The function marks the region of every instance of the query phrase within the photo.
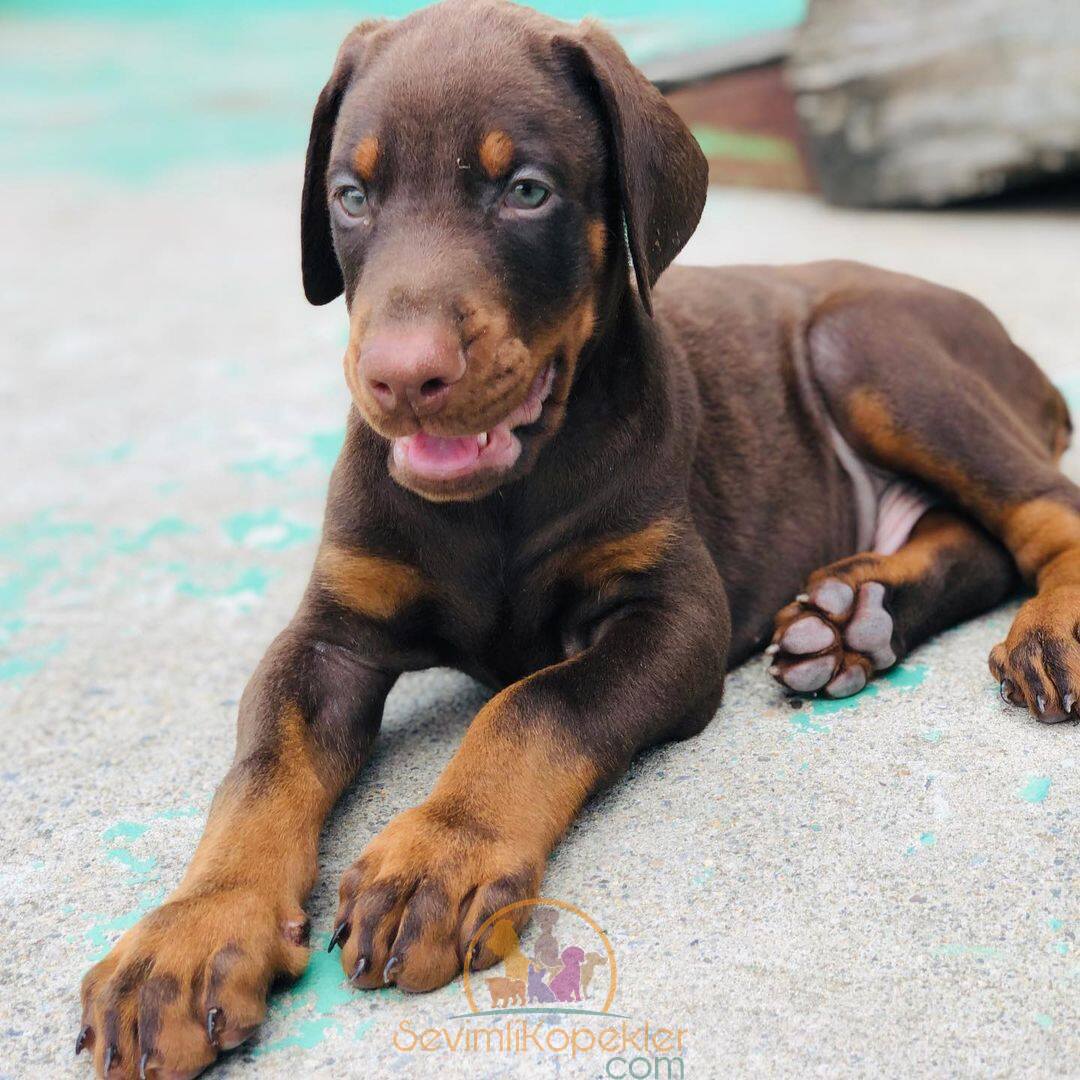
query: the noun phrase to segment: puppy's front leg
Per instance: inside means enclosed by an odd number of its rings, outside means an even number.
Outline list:
[[[308,921],[302,906],[316,878],[318,833],[330,807],[362,763],[379,727],[384,701],[395,677],[368,664],[328,635],[342,632],[341,620],[332,625],[303,612],[273,644],[242,697],[235,762],[214,797],[206,829],[182,882],[166,903],[129,930],[83,980],[83,1026],[76,1049],[91,1048],[98,1074],[110,1077],[190,1077],[203,1070],[219,1053],[244,1040],[265,1015],[267,993],[276,975],[298,976],[307,965]]]
[[[710,720],[719,702],[729,638],[727,603],[714,567],[696,537],[688,537],[655,574],[646,592],[608,623],[596,642],[570,659],[541,670],[500,692],[480,711],[428,800],[392,819],[342,878],[337,932],[344,969],[356,985],[367,989],[391,982],[412,992],[444,985],[460,971],[471,938],[490,915],[509,903],[537,895],[549,853],[591,794],[621,774],[639,748],[696,733]],[[482,942],[471,968],[488,967],[498,959]],[[519,909],[518,927],[525,921],[528,906]]]

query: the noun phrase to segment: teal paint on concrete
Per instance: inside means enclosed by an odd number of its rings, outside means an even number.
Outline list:
[[[103,831],[100,838],[106,858],[119,863],[130,873],[132,883],[146,885],[154,884],[159,862],[153,854],[140,860],[127,846],[141,839],[150,832],[152,823],[121,819]],[[144,915],[162,903],[166,894],[164,887],[139,894],[133,906],[118,915],[93,914],[85,916],[91,923],[83,932],[84,945],[90,951],[89,959],[95,961],[106,954],[120,934],[131,927]],[[171,821],[201,817],[205,812],[199,807],[183,806],[161,810],[152,815],[151,821]]]
[[[810,703],[813,715],[820,716],[832,715],[838,712],[857,708],[867,700],[878,695],[882,686],[905,690],[915,689],[923,683],[928,673],[928,665],[921,663],[899,664],[870,683],[859,693],[847,698],[837,699],[819,698]]]
[[[1020,798],[1032,804],[1042,803],[1048,796],[1052,783],[1051,778],[1031,776],[1019,791]]]
[[[198,807],[181,807],[174,809],[166,810],[159,812],[155,817],[161,820],[174,820],[197,817],[201,816],[205,811]]]
[[[917,662],[912,664],[899,664],[878,678],[878,683],[905,690],[918,688],[924,682],[928,672],[927,664]]]
[[[114,848],[106,851],[108,857],[120,863],[137,878],[142,879],[150,877],[157,868],[157,862],[156,858],[139,859],[126,848]]]
[[[81,538],[94,537],[95,528],[90,522],[57,520],[56,511],[46,508],[27,520],[0,529],[0,613],[9,616],[4,623],[10,628],[16,623],[11,617],[27,608],[33,593],[40,588],[57,583],[57,576],[63,567],[61,554],[66,554]],[[28,656],[23,659],[32,666],[36,664],[36,657]],[[19,618],[18,631],[27,628],[28,624]],[[51,646],[58,652],[61,646]]]
[[[94,962],[104,957],[120,935],[125,931],[136,924],[141,917],[162,903],[165,897],[165,889],[160,889],[153,892],[147,892],[140,895],[133,907],[115,917],[99,915],[91,916],[94,921],[84,932],[84,941],[90,952],[89,959]]]
[[[119,554],[135,554],[143,552],[156,540],[163,537],[173,537],[199,531],[178,517],[163,517],[144,529],[131,533],[123,529],[114,530],[112,536],[113,550]]]
[[[33,675],[45,667],[49,659],[63,652],[67,645],[66,639],[60,639],[43,646],[30,648],[0,660],[0,681],[15,681]]]
[[[305,449],[297,453],[284,455],[274,454],[236,461],[229,466],[232,471],[242,474],[262,476],[272,479],[282,479],[306,468],[316,468],[322,472],[329,472],[339,455],[344,442],[345,430],[341,428],[333,431],[315,433],[308,437]]]
[[[95,528],[92,523],[81,521],[57,521],[55,517],[56,511],[52,509],[43,509],[26,521],[0,529],[0,553],[15,556],[25,555],[30,549],[44,541],[66,540],[72,537],[93,535]]]
[[[311,451],[317,460],[328,470],[333,466],[344,444],[345,430],[343,428],[336,431],[313,434],[309,439]]]
[[[808,734],[829,733],[832,729],[825,725],[815,722],[806,712],[796,712],[790,718],[790,722],[797,732],[803,734]]]
[[[223,528],[230,539],[236,544],[276,551],[284,550],[313,540],[319,531],[313,526],[288,520],[277,507],[258,512],[243,512],[227,518],[223,523]]]
[[[711,885],[715,877],[716,871],[715,867],[711,866],[706,866],[697,874],[692,879],[692,885],[700,887],[707,887]]]
[[[219,599],[237,597],[248,595],[259,597],[265,596],[268,585],[274,575],[261,567],[253,566],[240,571],[224,584],[219,585],[211,584],[187,575],[187,571],[182,569],[183,576],[176,586],[178,594],[199,599]]]
[[[1048,1031],[1053,1027],[1053,1019],[1045,1013],[1038,1012],[1033,1015],[1034,1020],[1043,1030]]]
[[[153,857],[139,859],[127,846],[111,846],[106,849],[106,857],[122,864],[137,880],[144,880],[152,876],[157,867],[157,860]],[[109,845],[117,841],[131,843],[142,837],[149,830],[149,825],[138,822],[124,820],[116,823],[102,833],[102,841]]]
[[[95,454],[91,454],[87,460],[93,463],[121,463],[130,459],[134,451],[134,443],[126,441],[106,448]]]
[[[130,821],[122,821],[115,824],[102,833],[102,841],[109,842],[119,839],[136,840],[147,832],[149,825]]]
[[[346,982],[338,954],[326,952],[329,934],[313,936],[311,957],[306,971],[292,987],[271,998],[266,1030],[274,1030],[283,1022],[287,1028],[286,1034],[252,1046],[247,1056],[257,1058],[293,1047],[308,1049],[315,1047],[331,1033],[345,1035],[354,1019],[357,992]],[[375,1023],[372,1017],[353,1029],[352,1038],[361,1040]],[[382,998],[396,992],[384,988],[373,992]],[[365,1002],[371,992],[364,992]]]
[[[23,610],[31,592],[45,581],[48,576],[59,568],[60,562],[58,556],[51,555],[42,557],[33,556],[25,558],[18,569],[8,570],[0,580],[0,612],[14,612]]]
[[[937,842],[936,835],[932,832],[925,832],[919,835],[918,844],[912,843],[904,850],[904,856],[909,857],[914,856],[918,850],[935,846]]]
[[[46,661],[42,659],[34,659],[24,656],[14,656],[0,660],[0,681],[14,681],[33,674],[41,669]]]
[[[236,473],[250,475],[259,475],[274,479],[280,479],[294,472],[305,463],[304,457],[283,458],[268,455],[262,457],[237,461],[230,464],[230,469]]]
[[[1052,917],[1047,920],[1047,924],[1050,929],[1054,931],[1062,930],[1064,923],[1060,918]]]
[[[921,734],[920,736],[923,740],[933,744],[939,743],[943,736],[943,732],[939,729],[929,729]]]
[[[968,945],[956,943],[950,943],[934,947],[931,952],[936,956],[947,957],[970,956],[988,959],[996,959],[1002,956],[1001,950],[995,947],[976,945]]]

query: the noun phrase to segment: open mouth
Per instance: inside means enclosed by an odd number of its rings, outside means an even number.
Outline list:
[[[395,467],[425,481],[444,482],[458,480],[480,472],[505,472],[515,464],[523,447],[515,429],[533,424],[539,419],[554,382],[554,365],[549,363],[542,368],[533,381],[525,401],[496,426],[487,431],[472,435],[450,437],[434,435],[424,431],[392,439],[392,457]]]

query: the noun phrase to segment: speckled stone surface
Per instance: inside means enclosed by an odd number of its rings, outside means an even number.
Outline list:
[[[177,881],[231,753],[236,700],[262,649],[293,611],[313,557],[329,467],[340,439],[347,396],[340,375],[343,310],[308,308],[300,295],[296,230],[299,166],[289,162],[182,175],[142,188],[4,182],[0,204],[0,403],[5,446],[0,465],[0,1078],[87,1077],[89,1066],[73,1059],[79,979],[91,960]],[[607,932],[618,961],[617,1013],[686,1030],[685,1075],[1080,1076],[1080,729],[1073,723],[1046,728],[1000,702],[984,660],[1011,620],[1008,607],[937,639],[853,701],[791,707],[757,661],[733,674],[721,713],[702,737],[642,757],[625,781],[589,808],[555,855],[543,890],[586,910]],[[1064,210],[966,211],[935,216],[841,213],[800,197],[716,191],[686,258],[695,261],[789,261],[853,255],[966,288],[987,301],[1076,400],[1080,399],[1080,222]],[[276,1000],[258,1039],[216,1066],[214,1077],[466,1076],[603,1077],[608,1056],[401,1051],[392,1042],[402,1023],[452,1029],[466,1006],[460,982],[428,996],[349,992],[334,958],[318,951],[308,977]],[[404,679],[392,696],[378,753],[328,825],[311,909],[318,941],[326,942],[340,873],[391,815],[427,792],[484,694],[465,677],[437,670]]]

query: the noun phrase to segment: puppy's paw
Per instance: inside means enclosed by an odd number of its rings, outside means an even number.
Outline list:
[[[772,642],[767,651],[771,657],[770,673],[789,691],[806,694],[821,692],[832,698],[848,697],[862,690],[874,674],[892,667],[898,659],[894,638],[894,623],[887,606],[887,590],[883,584],[873,580],[851,584],[837,576],[826,576],[811,586],[810,592],[799,597],[778,614]]]
[[[1039,721],[1054,724],[1080,715],[1080,588],[1062,587],[1033,597],[1021,607],[1005,641],[995,646],[989,658],[991,672],[1000,684],[1002,698],[1010,704],[1028,708]]]
[[[472,820],[464,811],[428,802],[396,816],[342,877],[338,915],[332,944],[341,944],[342,967],[354,985],[366,989],[394,984],[407,991],[428,991],[446,984],[461,971],[470,943],[487,918],[506,905],[535,896],[543,873],[544,858],[522,852],[488,824]],[[487,948],[487,931],[470,961],[470,971],[489,967],[501,958]],[[527,920],[528,905],[507,916],[517,930]]]
[[[90,1050],[97,1075],[112,1080],[175,1080],[197,1076],[222,1052],[243,1042],[263,1019],[270,984],[277,975],[299,976],[307,965],[307,917],[300,911],[282,910],[255,891],[239,888],[198,891],[165,903],[124,934],[110,953],[86,974],[82,986],[83,1020],[75,1051]]]

